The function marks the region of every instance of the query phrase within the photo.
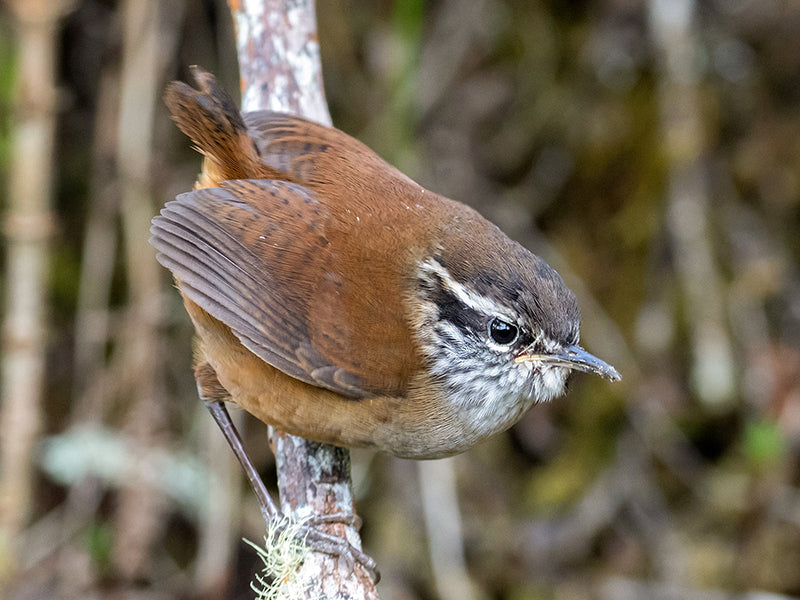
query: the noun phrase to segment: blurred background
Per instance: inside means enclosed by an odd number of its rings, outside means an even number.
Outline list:
[[[335,123],[429,188],[472,205],[557,269],[578,295],[583,314],[582,345],[621,370],[620,385],[578,374],[567,397],[532,409],[511,431],[450,460],[419,463],[354,451],[353,472],[365,548],[379,562],[383,599],[773,599],[800,596],[800,5],[792,0],[361,0],[318,0],[318,18],[327,96]],[[149,220],[167,200],[191,187],[201,161],[170,121],[160,98],[167,81],[188,78],[188,64],[202,64],[236,94],[238,79],[232,21],[225,2],[206,0],[5,0],[0,11],[0,180],[4,212],[2,382],[0,413],[0,577],[2,598],[251,598],[250,582],[261,563],[241,537],[259,541],[264,529],[252,495],[196,395],[191,372],[191,328],[176,292],[147,243]],[[275,479],[264,426],[242,414],[246,445],[270,485]]]

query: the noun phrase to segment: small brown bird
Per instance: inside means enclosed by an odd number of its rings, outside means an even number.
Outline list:
[[[158,261],[172,272],[197,333],[196,372],[203,397],[213,402],[230,401],[276,428],[308,439],[348,447],[372,447],[403,457],[423,459],[453,455],[514,424],[532,405],[562,395],[570,370],[592,372],[613,381],[620,378],[615,369],[579,347],[579,312],[574,295],[550,266],[515,242],[471,208],[424,189],[344,132],[290,115],[261,111],[242,115],[211,74],[195,69],[200,91],[178,81],[170,85],[164,98],[177,124],[206,158],[194,191],[179,195],[153,221],[151,242],[158,251]]]
[[[372,447],[403,457],[423,459],[453,455],[514,424],[534,404],[562,395],[571,370],[591,372],[613,381],[620,378],[615,369],[579,347],[579,313],[575,297],[555,271],[469,207],[425,190],[344,132],[286,114],[263,111],[242,115],[211,74],[194,68],[200,91],[175,81],[164,97],[176,123],[206,158],[194,191],[178,196],[153,219],[151,244],[158,250],[158,261],[172,272],[197,333],[195,373],[200,394],[245,469],[268,520],[278,512],[244,450],[223,403],[230,400],[269,425],[307,439],[348,447]],[[374,561],[338,538],[312,530],[308,539],[324,552],[352,555],[374,573]]]

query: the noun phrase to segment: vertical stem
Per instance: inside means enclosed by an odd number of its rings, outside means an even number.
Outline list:
[[[247,112],[266,109],[297,114],[326,125],[332,123],[325,99],[316,22],[315,6],[313,0],[229,0],[236,30],[237,52],[239,57],[242,100],[242,111]]]
[[[324,95],[319,46],[317,39],[314,0],[228,0],[235,23],[241,78],[243,111],[266,109],[294,113],[325,124],[331,123]],[[314,443],[276,431],[273,438],[282,510],[300,519],[316,516],[354,513],[349,451],[329,445]],[[369,576],[360,568],[340,568],[339,559],[320,553],[313,553],[303,566],[301,576],[315,589],[324,589],[328,597],[341,594],[354,598],[377,598],[375,587]],[[360,538],[355,527],[343,524],[326,525],[332,533],[345,537],[355,547],[360,548]]]
[[[125,367],[137,383],[133,390],[124,428],[129,435],[144,446],[157,444],[162,426],[162,398],[157,370],[161,360],[158,327],[162,312],[160,271],[149,243],[149,221],[154,211],[150,188],[153,123],[159,76],[159,29],[161,0],[126,0],[122,5],[123,55],[121,77],[121,100],[118,124],[117,151],[121,189],[122,229],[130,297],[123,348]],[[158,531],[163,499],[160,492],[141,481],[130,481],[120,492],[117,510],[114,561],[120,573],[131,579],[147,575],[151,544]]]
[[[89,196],[92,200],[88,208],[81,260],[81,266],[75,322],[75,345],[73,375],[74,398],[72,417],[74,422],[99,421],[103,413],[103,401],[107,393],[107,382],[102,372],[105,367],[105,355],[109,334],[111,289],[118,237],[118,198],[115,178],[116,140],[115,124],[118,118],[118,101],[119,75],[116,69],[110,69],[101,74],[92,146],[93,150]]]
[[[455,458],[419,462],[417,466],[420,482],[421,499],[429,541],[431,563],[437,594],[441,600],[471,600],[475,597],[467,570],[464,552],[464,539],[456,489],[455,466]]]
[[[692,348],[692,380],[697,394],[707,405],[720,405],[731,401],[735,388],[733,359],[730,339],[726,329],[722,284],[715,268],[710,233],[708,175],[704,157],[707,145],[703,130],[702,107],[699,99],[697,62],[693,19],[696,9],[694,0],[649,0],[649,20],[658,54],[660,70],[658,93],[668,166],[667,225],[675,251],[677,270],[685,298]]]
[[[19,59],[13,146],[9,173],[8,208],[4,224],[7,243],[5,316],[4,320],[0,428],[3,433],[0,443],[0,585],[12,575],[17,547],[30,507],[33,475],[32,448],[41,425],[41,405],[45,365],[46,291],[47,257],[52,230],[51,204],[53,171],[52,164],[55,121],[55,38],[58,20],[67,11],[67,2],[8,2],[18,25]]]

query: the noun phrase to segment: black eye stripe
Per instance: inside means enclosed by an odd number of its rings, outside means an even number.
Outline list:
[[[445,286],[441,277],[437,274],[430,274],[434,276],[427,279],[421,277],[418,281],[420,294],[425,300],[434,304],[437,309],[437,317],[440,322],[448,322],[456,327],[466,336],[478,340],[485,340],[487,334],[493,343],[503,346],[509,346],[517,341],[522,333],[517,325],[503,318],[490,316],[466,304],[452,290]],[[489,320],[487,327],[487,316]]]
[[[439,320],[448,321],[463,331],[477,331],[483,327],[481,324],[485,318],[478,312],[462,303],[460,299],[447,289],[443,288],[438,288],[432,296],[432,299],[438,307],[439,315]]]
[[[497,317],[495,317],[488,323],[489,335],[494,342],[500,345],[509,345],[516,341],[519,335],[519,328],[515,325]]]

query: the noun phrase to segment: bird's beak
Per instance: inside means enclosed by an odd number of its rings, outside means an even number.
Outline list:
[[[570,345],[555,353],[541,354],[542,353],[533,354],[526,351],[515,358],[515,363],[530,362],[537,362],[548,365],[557,366],[589,373],[593,373],[611,381],[620,381],[621,377],[618,371],[612,366],[596,357],[577,345]]]

